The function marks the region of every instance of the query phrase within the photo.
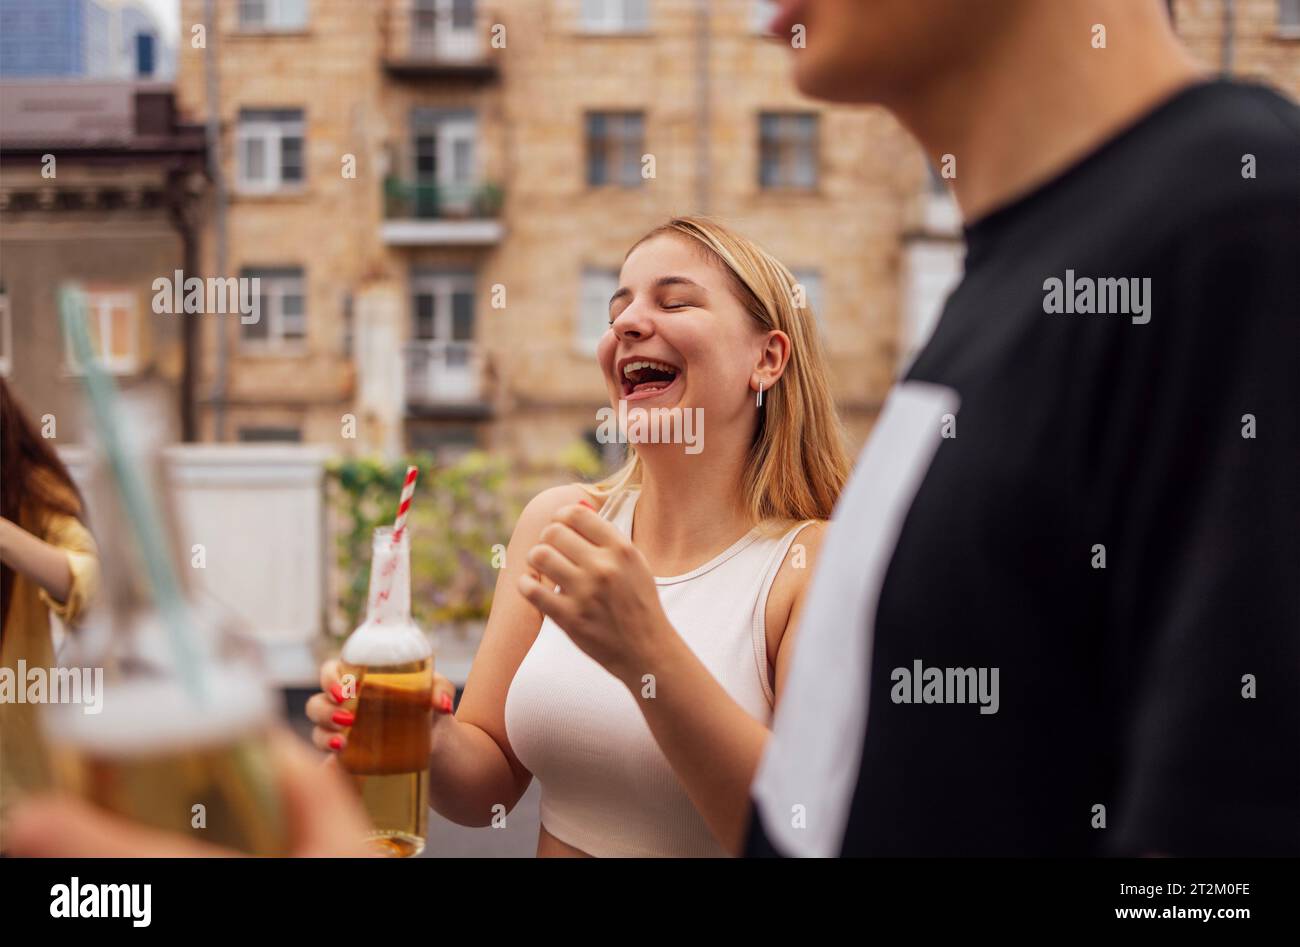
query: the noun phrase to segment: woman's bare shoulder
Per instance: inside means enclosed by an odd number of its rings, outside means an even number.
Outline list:
[[[797,604],[802,601],[811,580],[829,522],[819,520],[808,524],[799,531],[789,548],[774,580],[767,602],[767,640],[769,659],[774,663],[791,616]]]
[[[774,581],[774,592],[779,585],[784,593],[796,598],[811,580],[811,575],[829,523],[818,519],[800,529],[790,546]]]
[[[541,491],[528,502],[521,513],[515,529],[514,536],[534,540],[544,527],[552,522],[557,511],[564,507],[586,500],[598,509],[603,505],[603,498],[593,494],[589,486],[579,483],[573,483],[548,488]]]

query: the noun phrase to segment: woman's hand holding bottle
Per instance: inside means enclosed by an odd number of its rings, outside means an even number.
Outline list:
[[[346,692],[340,674],[340,662],[335,659],[323,663],[320,672],[321,692],[312,696],[307,703],[305,712],[314,725],[312,736],[313,743],[320,749],[337,753],[345,747],[348,730],[354,722],[354,714],[344,706],[351,696]],[[433,711],[430,744],[431,749],[441,723],[453,716],[455,685],[444,676],[435,672],[433,676],[432,705]]]

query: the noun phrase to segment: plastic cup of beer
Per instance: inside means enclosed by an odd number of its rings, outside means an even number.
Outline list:
[[[369,599],[366,619],[345,642],[340,663],[340,675],[346,708],[355,715],[338,760],[351,775],[374,827],[370,840],[377,852],[392,857],[410,857],[424,850],[428,821],[428,769],[431,733],[434,654],[431,643],[410,617],[409,532],[394,543],[392,527],[381,527],[374,532]]]
[[[102,700],[96,713],[84,703],[55,704],[47,708],[44,724],[55,785],[100,808],[135,823],[243,853],[268,856],[288,854],[287,825],[268,737],[276,718],[276,704],[257,667],[242,660],[206,659],[201,699],[164,661],[140,660],[139,656],[103,675]]]

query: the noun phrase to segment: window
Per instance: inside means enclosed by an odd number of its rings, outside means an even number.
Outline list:
[[[626,187],[642,186],[641,161],[644,150],[644,115],[639,112],[594,112],[588,114],[586,122],[587,154],[587,181],[589,186],[616,185]]]
[[[482,396],[481,358],[475,343],[474,296],[476,277],[473,271],[416,269],[412,274],[412,324],[410,341],[405,345],[407,400],[423,404],[461,402],[471,402]]]
[[[471,271],[449,271],[417,270],[412,277],[412,308],[413,320],[411,338],[418,341],[443,341],[468,342],[474,340],[474,294],[475,274]]]
[[[435,218],[450,213],[466,212],[471,208],[478,185],[476,150],[478,134],[477,117],[473,111],[419,108],[411,113],[410,164],[414,186],[410,191],[412,200],[409,211],[419,218]]]
[[[239,29],[247,31],[295,31],[305,29],[308,18],[308,0],[239,0]]]
[[[305,124],[302,109],[256,110],[241,110],[237,138],[238,160],[238,182],[241,190],[248,192],[270,192],[301,187],[305,180]]]
[[[90,344],[96,360],[105,371],[114,374],[130,374],[138,369],[138,337],[139,321],[136,295],[128,290],[110,287],[88,287],[83,293],[83,298]],[[70,340],[65,338],[66,365],[70,372],[79,373],[81,369]]]
[[[428,40],[430,43],[436,34],[439,23],[439,5],[438,0],[413,0],[412,15],[412,29],[418,41]]]
[[[301,344],[306,340],[305,280],[301,267],[246,269],[240,271],[243,279],[259,279],[258,305],[259,309],[257,322],[240,322],[241,344],[251,350],[265,349],[272,350]]]
[[[610,299],[618,287],[618,273],[617,269],[589,268],[584,269],[581,279],[581,289],[575,341],[576,350],[584,354],[594,354],[601,339],[609,328]]]
[[[1278,9],[1278,33],[1290,37],[1300,38],[1300,0],[1279,0]]]
[[[410,428],[409,442],[413,451],[431,453],[440,464],[452,464],[478,448],[478,432],[474,427],[462,425],[414,425]]]
[[[302,439],[301,429],[290,427],[251,426],[240,428],[238,434],[239,441],[249,443],[260,443],[277,442],[300,443]]]
[[[649,0],[581,0],[581,27],[585,32],[606,33],[646,32],[649,27]]]
[[[764,188],[784,188],[811,189],[817,185],[818,138],[818,116],[814,114],[790,113],[762,113],[760,117],[759,170],[760,185]]]
[[[472,58],[481,51],[476,30],[476,0],[414,0],[411,10],[411,33],[412,51],[418,55],[451,58]]]
[[[12,347],[11,316],[8,295],[2,283],[0,283],[0,375],[7,376],[12,372]]]
[[[475,24],[475,0],[450,0],[450,19],[452,30],[472,30]]]

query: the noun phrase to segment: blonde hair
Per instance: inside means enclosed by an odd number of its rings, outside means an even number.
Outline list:
[[[782,378],[764,394],[758,424],[743,473],[742,496],[754,524],[774,524],[829,518],[850,470],[842,430],[827,380],[827,363],[811,307],[795,307],[796,280],[790,271],[761,247],[715,220],[698,216],[675,217],[644,235],[627,253],[659,235],[675,235],[691,241],[728,274],[735,295],[761,331],[780,330],[790,338],[791,353]],[[595,496],[604,497],[641,482],[643,464],[630,444],[628,462],[617,472],[589,488]]]

